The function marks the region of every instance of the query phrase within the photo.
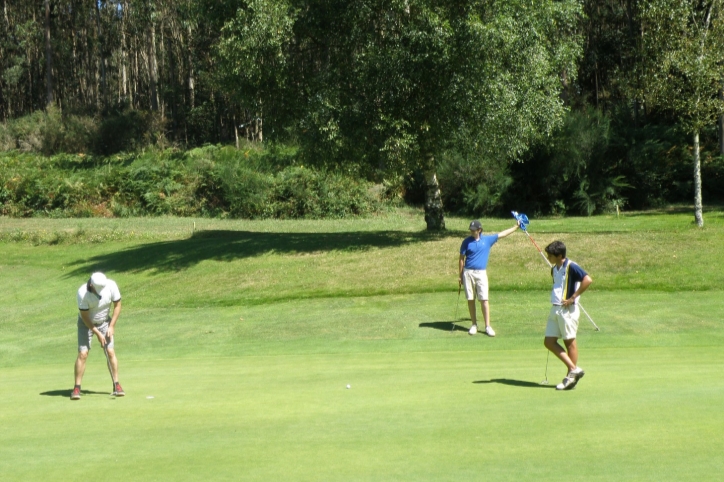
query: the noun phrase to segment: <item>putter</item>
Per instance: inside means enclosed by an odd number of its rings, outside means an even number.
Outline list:
[[[454,319],[452,323],[451,332],[455,331],[456,324],[455,326],[455,321],[457,321],[457,316],[459,305],[459,301],[461,290],[461,283],[459,283],[459,286],[457,300],[456,306]]]
[[[539,383],[541,384],[539,385],[548,385],[549,383],[547,379],[547,373],[548,363],[550,351],[548,349],[547,351],[546,363],[545,374],[545,379]]]
[[[108,340],[106,340],[106,344],[103,347],[104,353],[106,358],[110,376],[112,381],[112,385],[113,389],[112,394],[115,390],[115,381],[113,378],[112,368],[107,349],[107,346]]]
[[[512,215],[519,223],[520,227],[525,233],[530,240],[536,248],[550,269],[553,266],[545,255],[541,249],[526,229],[529,224],[528,218],[525,214],[519,213],[515,211],[511,211]],[[577,305],[584,313],[594,327],[596,332],[601,330],[596,324],[588,313],[584,308],[580,302],[578,302]]]

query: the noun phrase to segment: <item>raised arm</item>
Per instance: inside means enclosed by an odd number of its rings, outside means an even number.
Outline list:
[[[503,238],[511,234],[517,230],[520,224],[518,221],[516,225],[510,228],[499,233],[498,234],[498,239]]]

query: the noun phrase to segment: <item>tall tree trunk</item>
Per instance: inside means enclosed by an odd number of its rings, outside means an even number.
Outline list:
[[[258,113],[255,117],[253,121],[253,140],[262,144],[263,140],[263,126],[261,113]]]
[[[432,153],[427,153],[425,161],[424,175],[426,184],[425,199],[425,219],[428,231],[436,231],[445,230],[444,214],[439,184],[436,175],[436,170],[434,162],[434,157]]]
[[[128,48],[126,36],[126,21],[128,14],[128,2],[124,0],[122,8],[121,27],[121,80],[120,99],[124,100],[128,98],[128,82],[127,75],[128,53]]]
[[[724,113],[719,116],[718,124],[719,144],[720,155],[724,156]],[[721,102],[724,102],[724,89],[720,89],[719,94],[719,98]]]
[[[99,62],[101,74],[100,105],[105,108],[107,96],[106,74],[104,48],[104,44],[101,25],[100,2],[95,0],[96,13],[97,33],[99,48]]]
[[[164,74],[167,72],[166,63],[166,54],[164,25],[165,11],[161,17],[159,25],[159,32],[160,36],[159,43],[159,47],[160,51],[154,51],[154,56],[158,65],[158,59],[160,56],[160,69],[157,67],[157,82],[161,83],[158,79],[163,79]],[[166,95],[158,95],[158,102],[161,113],[161,118],[165,119]],[[157,96],[158,94],[158,87],[157,89]]]
[[[155,34],[155,29],[152,22],[149,27],[148,34],[149,41],[148,48],[148,62],[149,80],[151,95],[151,111],[158,111],[158,105],[159,105],[157,93],[157,68],[156,57]]]
[[[237,150],[240,148],[239,138],[238,131],[238,124],[236,119],[236,115],[234,114],[233,118],[234,126],[235,146]]]
[[[132,85],[131,96],[131,106],[136,109],[138,106],[136,105],[138,97],[139,85],[141,74],[139,64],[139,50],[137,38],[134,37],[133,47],[134,57],[134,73]]]
[[[189,100],[191,109],[194,109],[195,105],[195,94],[194,71],[193,63],[192,44],[192,30],[190,24],[187,28],[188,32],[188,63],[189,67],[188,78]]]
[[[71,18],[70,32],[71,40],[72,63],[70,67],[71,75],[74,86],[73,90],[76,103],[81,101],[82,97],[82,93],[80,87],[80,79],[78,74],[76,42],[77,44],[76,37],[75,18],[74,14]]]
[[[693,154],[694,160],[694,184],[695,194],[695,221],[699,227],[703,227],[704,223],[703,217],[702,194],[701,165],[700,167],[700,154],[699,133],[698,131],[694,133],[694,150]]]
[[[598,73],[598,66],[596,61],[594,70],[595,78],[595,88],[596,104],[596,108],[599,108],[599,94]]]
[[[21,112],[24,108],[25,100],[29,101],[28,102],[28,107],[30,110],[34,110],[33,93],[33,77],[34,73],[32,68],[35,64],[34,65],[35,60],[32,54],[32,50],[29,48],[27,49],[28,65],[29,65],[28,72],[28,96],[22,96],[24,100],[20,105]]]
[[[51,45],[50,22],[50,0],[45,0],[45,36],[46,70],[46,105],[50,106],[53,102],[52,65],[52,50]]]
[[[3,103],[3,122],[6,122],[8,118],[12,117],[12,102],[10,96],[5,97],[2,87],[2,83],[0,83],[0,97],[2,97]],[[5,24],[5,33],[8,37],[10,34],[10,25],[8,16],[7,5],[7,0],[4,0],[3,5],[3,9]],[[5,42],[4,37],[1,41]],[[5,54],[1,50],[0,53]]]

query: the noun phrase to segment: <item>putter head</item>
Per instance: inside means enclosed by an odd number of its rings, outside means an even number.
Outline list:
[[[547,379],[545,380],[540,382],[540,385],[548,385],[549,383]]]

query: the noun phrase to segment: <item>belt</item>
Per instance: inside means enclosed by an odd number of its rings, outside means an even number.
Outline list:
[[[94,323],[94,327],[99,327],[103,325],[104,324],[109,323],[110,319],[109,317],[108,319],[107,319],[100,323]]]

